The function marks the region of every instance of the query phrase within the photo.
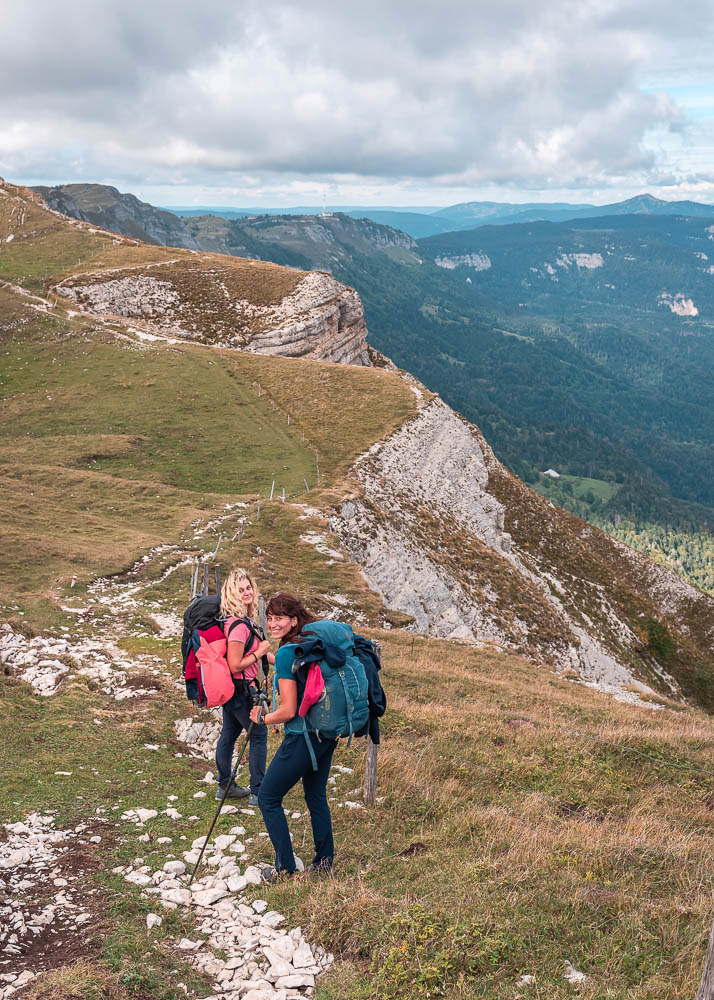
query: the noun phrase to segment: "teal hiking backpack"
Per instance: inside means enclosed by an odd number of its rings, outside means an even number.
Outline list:
[[[304,690],[309,670],[314,663],[318,664],[324,683],[320,696],[303,717],[297,716],[284,725],[287,732],[304,734],[314,769],[317,770],[317,764],[309,733],[315,733],[319,740],[346,737],[349,743],[353,737],[367,734],[369,723],[368,685],[364,667],[355,650],[355,638],[351,627],[344,623],[327,620],[319,620],[306,625],[299,643],[295,644],[293,667],[300,693]]]

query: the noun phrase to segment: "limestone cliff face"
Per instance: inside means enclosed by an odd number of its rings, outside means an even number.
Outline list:
[[[366,341],[367,332],[361,301],[356,291],[340,283],[327,272],[308,272],[293,292],[263,316],[263,330],[253,336],[248,348],[254,352],[371,366]]]
[[[705,656],[714,635],[714,601],[668,571],[620,545],[600,531],[554,507],[504,470],[479,433],[437,398],[419,407],[419,415],[361,457],[352,472],[360,487],[330,522],[351,558],[361,564],[368,583],[381,594],[385,603],[412,616],[416,630],[440,636],[490,642],[534,656],[563,670],[569,669],[599,688],[633,700],[652,688],[678,694],[680,687],[651,655],[644,655],[638,622],[655,617],[678,629],[684,658]],[[687,646],[697,628],[699,633],[691,651]]]
[[[140,332],[159,337],[185,339],[254,352],[370,366],[362,304],[357,293],[325,272],[299,272],[260,262],[196,256],[146,265],[75,275],[56,286],[55,291],[85,313],[117,320]]]

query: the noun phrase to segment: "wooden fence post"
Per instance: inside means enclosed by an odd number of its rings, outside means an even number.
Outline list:
[[[701,981],[696,996],[696,1000],[714,1000],[714,922],[713,922],[708,941],[708,945],[704,968]]]
[[[375,803],[377,780],[377,771],[378,745],[374,744],[370,736],[367,734],[367,748],[363,797],[366,804],[371,806]]]

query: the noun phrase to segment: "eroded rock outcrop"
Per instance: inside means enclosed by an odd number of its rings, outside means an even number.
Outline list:
[[[599,688],[633,700],[655,687],[677,694],[678,685],[652,656],[643,657],[637,626],[638,618],[668,615],[668,604],[675,600],[680,613],[684,599],[698,600],[698,616],[705,612],[714,626],[714,602],[660,567],[651,566],[660,586],[647,591],[623,590],[628,574],[650,580],[650,563],[588,525],[555,508],[505,471],[478,432],[437,398],[420,407],[418,415],[360,458],[353,469],[361,491],[345,502],[330,524],[353,560],[361,564],[368,583],[381,594],[386,604],[412,616],[416,630],[440,636],[491,641],[549,662],[562,670],[571,669]],[[531,543],[522,526],[533,526],[538,543]],[[503,481],[508,480],[512,492],[503,491]],[[601,554],[597,543],[603,538],[606,548]],[[572,533],[587,532],[585,539]]]
[[[371,366],[366,339],[367,333],[361,301],[357,293],[326,272],[298,272],[259,262],[178,258],[154,264],[76,275],[60,283],[55,290],[61,296],[72,301],[81,312],[123,322],[130,321],[132,327],[156,337],[186,339],[258,353]],[[259,282],[260,298],[246,294],[253,288],[252,271]],[[266,297],[265,288],[274,293]]]
[[[356,291],[342,284],[326,271],[307,272],[290,295],[261,315],[263,329],[254,335],[249,344],[249,350],[260,353],[363,365],[371,365],[366,340],[367,333],[361,301]]]

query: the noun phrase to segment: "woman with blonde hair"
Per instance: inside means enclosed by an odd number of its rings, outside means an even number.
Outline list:
[[[222,706],[223,716],[222,730],[216,749],[216,758],[218,787],[215,798],[221,799],[232,774],[232,761],[235,744],[242,731],[249,729],[252,704],[252,692],[259,687],[258,676],[261,658],[266,654],[270,663],[275,663],[268,640],[259,640],[247,623],[256,626],[260,595],[253,578],[244,568],[233,567],[222,585],[220,615],[227,640],[226,658],[234,680],[235,694]],[[225,798],[241,798],[249,796],[249,805],[257,805],[257,795],[265,773],[267,757],[267,730],[265,726],[254,726],[250,737],[249,758],[250,788],[242,787],[233,782],[227,790]]]

